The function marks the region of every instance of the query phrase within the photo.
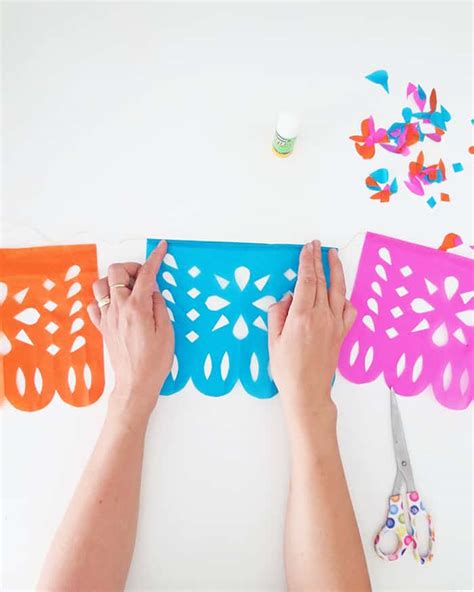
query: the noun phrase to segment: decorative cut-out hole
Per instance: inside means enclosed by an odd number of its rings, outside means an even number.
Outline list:
[[[51,321],[51,322],[48,323],[45,328],[50,334],[54,334],[59,328],[59,326],[55,323]]]
[[[56,285],[55,282],[48,278],[43,283],[43,287],[47,290],[49,291],[50,290]]]
[[[396,369],[397,377],[399,378],[405,369],[406,365],[406,355],[407,354],[403,353],[398,360]]]
[[[374,281],[371,285],[372,290],[379,296],[381,297],[382,295],[382,290],[380,285],[378,282]]]
[[[403,311],[399,306],[392,308],[390,312],[394,318],[398,318],[403,315]]]
[[[454,295],[457,291],[459,286],[459,282],[457,278],[453,276],[449,276],[445,278],[444,283],[444,287],[445,293],[449,301],[450,300],[451,300]]]
[[[200,315],[198,311],[194,309],[192,309],[186,313],[188,317],[191,321],[195,321]]]
[[[465,335],[462,329],[460,327],[453,332],[453,336],[461,343],[465,345],[467,345],[467,343]]]
[[[164,289],[163,291],[162,289],[162,295],[165,300],[174,304],[175,302],[175,301],[172,294],[171,293],[168,289]]]
[[[0,331],[0,355],[4,356],[11,352],[12,347],[10,341],[7,337],[3,331]]]
[[[206,379],[209,379],[209,377],[212,371],[212,360],[210,354],[207,354],[204,364],[204,374]]]
[[[199,337],[199,336],[195,331],[191,331],[186,334],[186,338],[192,343],[194,343]]]
[[[396,291],[399,296],[402,297],[408,294],[408,290],[403,286],[399,286],[401,287],[396,288]]]
[[[16,383],[17,389],[20,395],[24,396],[26,389],[26,381],[25,376],[21,368],[19,368],[21,367],[17,368],[16,377]]]
[[[387,281],[387,275],[385,269],[382,264],[377,264],[375,268],[375,270],[377,274],[382,280]]]
[[[19,303],[20,304],[22,304],[29,290],[29,288],[26,288],[16,293],[14,296],[15,301]]]
[[[462,300],[464,304],[467,304],[473,297],[474,299],[474,290],[472,291],[470,291],[463,293],[460,295]]]
[[[264,288],[270,277],[270,275],[267,275],[255,281],[254,283],[258,290],[260,291]]]
[[[424,281],[429,294],[432,295],[438,290],[437,286],[431,282],[431,281],[426,278],[425,277]]]
[[[87,363],[85,363],[83,371],[83,376],[85,385],[87,389],[91,389],[92,379],[92,373],[90,367]]]
[[[194,299],[201,294],[199,290],[195,288],[191,288],[187,293],[190,297]]]
[[[267,331],[267,327],[265,323],[265,322],[261,316],[259,316],[254,320],[253,325],[256,327],[265,331]]]
[[[474,326],[474,310],[467,310],[456,313],[456,315],[466,326],[470,326],[470,327]]]
[[[80,330],[84,327],[84,323],[85,324],[83,319],[79,317],[78,317],[76,318],[75,318],[71,326],[71,334],[73,334]]]
[[[221,376],[224,381],[227,377],[229,372],[230,366],[230,361],[229,356],[227,352],[225,352],[222,358],[220,368]]]
[[[449,361],[443,372],[443,386],[444,390],[448,390],[451,384],[452,380],[452,366],[450,362]]]
[[[465,395],[469,387],[469,374],[467,369],[464,369],[460,379],[460,390],[462,395]]]
[[[164,271],[162,274],[163,279],[169,284],[175,286],[176,288],[177,284],[176,281],[173,275],[168,271]]]
[[[250,370],[251,376],[254,382],[257,381],[259,373],[259,364],[257,355],[253,352],[250,361]]]
[[[373,313],[378,314],[379,310],[377,301],[373,298],[372,297],[368,299],[367,303],[368,307]]]
[[[69,316],[72,316],[82,309],[82,303],[80,300],[76,300],[72,305],[69,314]],[[55,309],[57,305],[54,305],[54,307]]]
[[[0,282],[0,305],[2,305],[6,298],[8,292],[8,288],[6,284],[4,282]]]
[[[222,309],[228,306],[230,303],[229,301],[222,298],[216,295],[211,295],[206,299],[205,304],[208,309],[212,311],[217,311]]]
[[[43,305],[44,307],[44,308],[51,312],[55,310],[56,309],[58,305],[54,302],[50,300],[49,300]]]
[[[297,275],[293,269],[290,268],[286,270],[283,275],[285,276],[287,280],[291,281],[295,279]]]
[[[222,328],[229,324],[229,320],[225,315],[221,315],[217,320],[216,324],[212,328],[213,331],[217,331],[217,330]]]
[[[372,332],[375,332],[375,327],[374,322],[371,316],[369,315],[365,315],[362,319],[363,324],[367,326]]]
[[[167,252],[163,259],[163,261],[166,265],[175,269],[178,269],[178,266],[176,261],[173,255]]]
[[[216,280],[221,288],[224,289],[226,289],[230,282],[226,279],[220,276],[216,275],[215,276]]]
[[[392,327],[386,330],[386,332],[387,336],[391,339],[395,338],[399,334],[397,330],[394,328]]]
[[[416,332],[428,329],[430,328],[429,322],[425,319],[422,319],[412,330],[412,332]]]
[[[359,341],[356,341],[352,347],[351,349],[349,362],[350,366],[353,366],[355,362],[358,357],[359,351]]]
[[[249,333],[248,327],[243,316],[241,314],[234,325],[233,330],[233,334],[237,339],[241,340],[247,337]]]
[[[229,321],[225,315],[221,315],[216,323],[212,329],[212,331],[215,331],[229,324]]]
[[[234,277],[237,284],[242,292],[245,288],[250,278],[250,271],[246,266],[241,266],[236,268],[234,273]]]
[[[401,274],[405,277],[409,277],[413,272],[409,265],[407,265],[400,269]]]
[[[365,371],[368,372],[368,371],[372,365],[374,354],[374,347],[370,346],[367,351],[365,356],[364,363]]]
[[[179,366],[178,360],[176,355],[173,356],[173,361],[171,369],[171,375],[173,379],[175,381],[178,374]]]
[[[29,345],[33,345],[33,343],[29,336],[28,335],[25,330],[21,329],[18,333],[17,332],[16,339],[20,341]]]
[[[412,382],[416,382],[420,376],[423,368],[423,357],[420,355],[415,362],[413,367],[412,374]]]
[[[74,392],[76,387],[76,374],[74,368],[71,366],[68,371],[68,384],[71,392]]]
[[[54,344],[50,344],[45,350],[53,356],[55,356],[60,349],[58,346],[53,343]]]
[[[432,336],[432,340],[434,344],[440,347],[446,345],[448,341],[449,337],[447,328],[445,323],[442,323],[434,332]]]
[[[188,273],[191,277],[195,278],[201,273],[200,269],[196,266],[192,266],[188,271]]]
[[[172,311],[168,306],[167,308],[168,314],[171,321],[174,322],[175,320],[175,319],[174,315]]]
[[[76,337],[71,347],[71,352],[75,352],[76,351],[85,345],[86,342],[84,337],[80,335]]]
[[[259,309],[265,312],[267,312],[270,306],[276,302],[276,301],[275,297],[267,295],[253,302],[252,304]]]
[[[391,265],[392,261],[391,260],[391,256],[389,250],[385,247],[381,247],[378,252],[381,259],[387,263],[387,264]]]
[[[78,294],[81,291],[82,287],[80,283],[78,282],[74,282],[69,289],[67,294],[67,298],[71,298]]]
[[[72,265],[67,271],[65,275],[65,281],[69,281],[80,274],[81,268],[77,265]]]
[[[36,367],[34,374],[34,383],[36,390],[38,394],[41,394],[43,387],[43,378],[41,372],[38,367],[37,369]]]
[[[30,307],[23,310],[14,317],[17,320],[27,325],[32,325],[36,324],[40,316],[39,312],[35,309]]]
[[[420,314],[423,313],[429,312],[435,309],[425,300],[421,298],[416,298],[411,301],[411,307],[413,311]]]

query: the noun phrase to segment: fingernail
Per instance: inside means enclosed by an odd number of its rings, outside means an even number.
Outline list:
[[[338,249],[334,248],[330,250],[332,251],[331,252],[335,253],[334,254],[334,257],[338,258]]]
[[[305,244],[305,247],[308,251],[312,253],[313,251],[313,244],[312,242]]]
[[[313,243],[314,243],[314,247],[319,248],[320,248],[321,244],[322,243],[318,240],[314,240]]]

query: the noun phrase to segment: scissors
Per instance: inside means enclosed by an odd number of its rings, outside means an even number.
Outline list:
[[[389,498],[387,516],[384,524],[375,538],[374,543],[375,550],[379,557],[385,560],[392,561],[398,560],[411,545],[415,559],[423,565],[433,559],[432,549],[435,536],[430,517],[416,489],[415,485],[401,417],[395,393],[390,388],[391,414],[392,434],[397,470],[392,492]],[[417,537],[419,533],[422,521],[428,526],[428,548],[425,554],[421,555],[419,551],[419,541]],[[393,533],[397,540],[396,548],[387,553],[383,548],[383,540],[393,536]]]

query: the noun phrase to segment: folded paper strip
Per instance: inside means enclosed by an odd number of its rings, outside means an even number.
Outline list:
[[[220,396],[229,392],[239,380],[248,393],[258,398],[269,398],[276,394],[276,387],[272,380],[269,367],[267,320],[268,307],[293,290],[296,281],[301,245],[182,241],[170,240],[168,244],[168,252],[156,280],[165,300],[174,326],[176,341],[175,356],[172,370],[164,385],[162,394],[172,394],[182,389],[190,379],[199,391],[209,396]],[[147,239],[147,256],[158,243],[157,239]],[[323,248],[323,261],[325,272],[328,278],[327,248]]]
[[[56,391],[66,403],[75,406],[86,406],[96,401],[103,392],[104,379],[102,338],[88,318],[86,307],[93,298],[91,288],[92,283],[97,277],[96,245],[72,245],[67,246],[42,247],[0,250],[0,329],[1,363],[0,386],[4,397],[15,407],[24,411],[33,411],[41,409],[48,405]]]
[[[343,376],[355,383],[364,383],[372,381],[382,374],[387,385],[392,387],[400,395],[416,395],[431,385],[436,399],[444,406],[453,409],[464,409],[470,405],[473,393],[474,293],[474,262],[467,258],[373,233],[367,233],[360,260],[351,300],[358,310],[358,317],[341,350],[339,369]]]

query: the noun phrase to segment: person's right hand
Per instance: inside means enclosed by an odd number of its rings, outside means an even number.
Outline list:
[[[166,252],[166,242],[162,240],[144,264],[132,263],[115,263],[108,268],[108,276],[95,281],[93,291],[97,301],[109,297],[111,303],[101,307],[95,301],[88,306],[89,317],[103,335],[115,374],[115,387],[109,403],[115,408],[125,412],[129,416],[137,413],[140,417],[148,417],[155,405],[164,382],[171,368],[174,351],[174,333],[164,300],[157,287],[156,276]]]
[[[327,289],[323,268],[320,241],[314,241],[303,247],[300,257],[298,277],[293,298],[289,296],[269,308],[269,344],[271,372],[281,395],[286,417],[290,424],[301,421],[305,421],[334,408],[330,396],[332,378],[336,369],[340,348],[343,340],[356,318],[356,310],[346,299],[346,292],[343,268],[336,249],[329,251],[330,277],[330,290]]]

